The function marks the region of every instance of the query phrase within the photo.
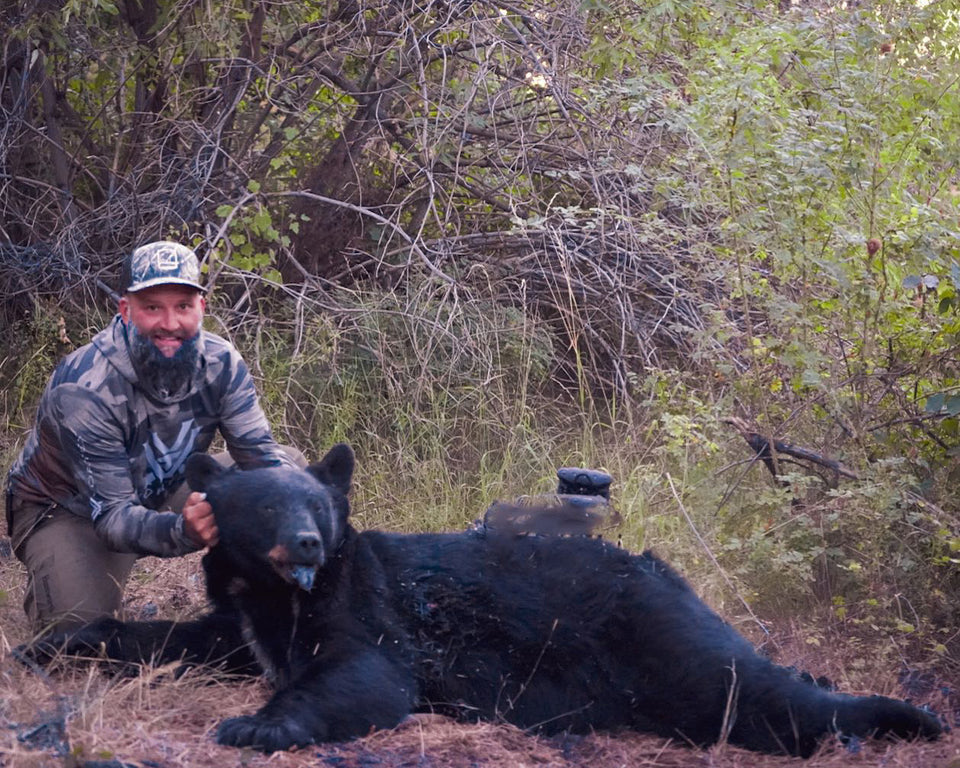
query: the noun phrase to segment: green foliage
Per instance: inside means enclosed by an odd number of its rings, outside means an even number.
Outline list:
[[[828,13],[804,6],[763,25],[738,26],[701,47],[688,67],[690,104],[678,106],[712,158],[712,177],[705,189],[726,212],[722,252],[734,267],[737,285],[732,297],[748,313],[760,308],[771,321],[762,332],[748,328],[754,378],[747,384],[777,393],[785,382],[799,395],[836,394],[837,381],[878,376],[895,368],[900,392],[879,402],[902,407],[905,396],[919,403],[958,384],[952,365],[935,371],[923,360],[953,353],[958,341],[954,301],[960,244],[956,235],[957,197],[951,185],[960,148],[960,100],[956,70],[938,67],[930,52],[917,47],[927,37],[946,46],[957,41],[940,8],[873,5],[860,11]]]
[[[0,377],[0,390],[3,394],[3,413],[7,414],[11,424],[22,429],[26,426],[30,411],[38,399],[60,357],[75,347],[70,334],[78,335],[83,332],[74,331],[72,321],[68,326],[67,317],[54,305],[46,304],[37,307],[35,312],[15,323],[6,338],[3,348],[4,363]]]
[[[234,206],[225,204],[218,207],[214,214],[224,220],[221,229],[226,234],[210,252],[206,266],[209,273],[219,261],[245,272],[254,272],[271,282],[282,283],[282,277],[277,268],[277,253],[279,248],[290,248],[290,236],[279,231],[274,223],[274,215],[267,205],[253,197],[260,191],[260,184],[252,179],[247,186],[248,195],[244,197],[244,205]],[[290,216],[291,220],[288,226],[295,232],[298,225],[296,217]]]
[[[4,477],[17,452],[21,448],[38,400],[60,358],[81,344],[86,343],[92,333],[89,324],[104,320],[103,316],[95,310],[81,313],[72,308],[65,309],[51,302],[38,303],[32,312],[15,320],[0,340],[0,434],[0,477]]]

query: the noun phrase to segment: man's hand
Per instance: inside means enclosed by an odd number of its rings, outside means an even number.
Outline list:
[[[207,502],[205,494],[200,492],[192,492],[187,498],[182,509],[185,531],[192,540],[205,547],[213,547],[218,541],[218,531],[212,511],[211,505]]]

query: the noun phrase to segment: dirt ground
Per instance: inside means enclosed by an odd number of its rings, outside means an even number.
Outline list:
[[[960,768],[960,738],[955,730],[935,743],[858,742],[851,744],[826,744],[810,761],[754,754],[725,745],[702,751],[660,738],[634,733],[547,737],[529,735],[509,725],[484,724],[464,725],[434,714],[416,716],[391,731],[379,732],[349,744],[321,745],[271,756],[216,745],[213,735],[220,719],[254,711],[269,694],[263,681],[213,679],[195,672],[175,680],[168,669],[147,670],[138,677],[115,678],[92,665],[74,663],[54,672],[26,668],[11,657],[10,650],[30,637],[21,609],[23,573],[19,563],[0,549],[0,764],[6,768],[301,768],[308,765],[341,768],[426,768],[614,766],[708,766],[720,768],[804,765],[816,768],[835,766],[882,766],[886,768]],[[857,642],[850,651],[842,637],[812,645],[794,627],[786,627],[776,637],[776,660],[831,677],[846,692],[875,692],[914,699],[939,711],[952,726],[956,720],[958,682],[923,676],[906,691],[884,653],[876,653]],[[188,615],[203,605],[199,557],[174,561],[144,560],[136,570],[127,591],[127,610],[131,617]]]

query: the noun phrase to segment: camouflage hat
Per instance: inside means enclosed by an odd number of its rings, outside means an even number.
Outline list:
[[[137,247],[124,261],[122,279],[122,288],[124,293],[134,293],[154,286],[172,284],[189,286],[205,293],[206,289],[200,283],[200,270],[197,255],[189,248],[176,242],[160,241]]]

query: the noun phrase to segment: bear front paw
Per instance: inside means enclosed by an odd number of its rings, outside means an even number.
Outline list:
[[[314,739],[310,732],[299,723],[289,718],[276,720],[254,715],[231,718],[222,722],[217,731],[216,740],[220,745],[239,747],[251,747],[268,753],[290,749],[295,746],[302,747],[313,743]]]
[[[72,631],[47,633],[29,642],[16,647],[13,651],[14,658],[28,666],[32,664],[46,666],[62,657],[78,656],[92,658],[108,656],[107,646],[113,640],[122,624],[117,620],[110,618],[103,618]]]
[[[104,668],[109,674],[119,676],[136,676],[140,672],[142,660],[135,651],[132,655],[125,650],[121,637],[124,624],[112,618],[103,618],[73,631],[49,633],[15,648],[12,653],[16,660],[28,667],[56,667],[72,658],[92,659],[107,663]]]
[[[12,651],[13,658],[25,666],[32,668],[36,666],[49,666],[63,651],[63,642],[59,642],[55,639],[41,638],[33,641],[16,646]]]

